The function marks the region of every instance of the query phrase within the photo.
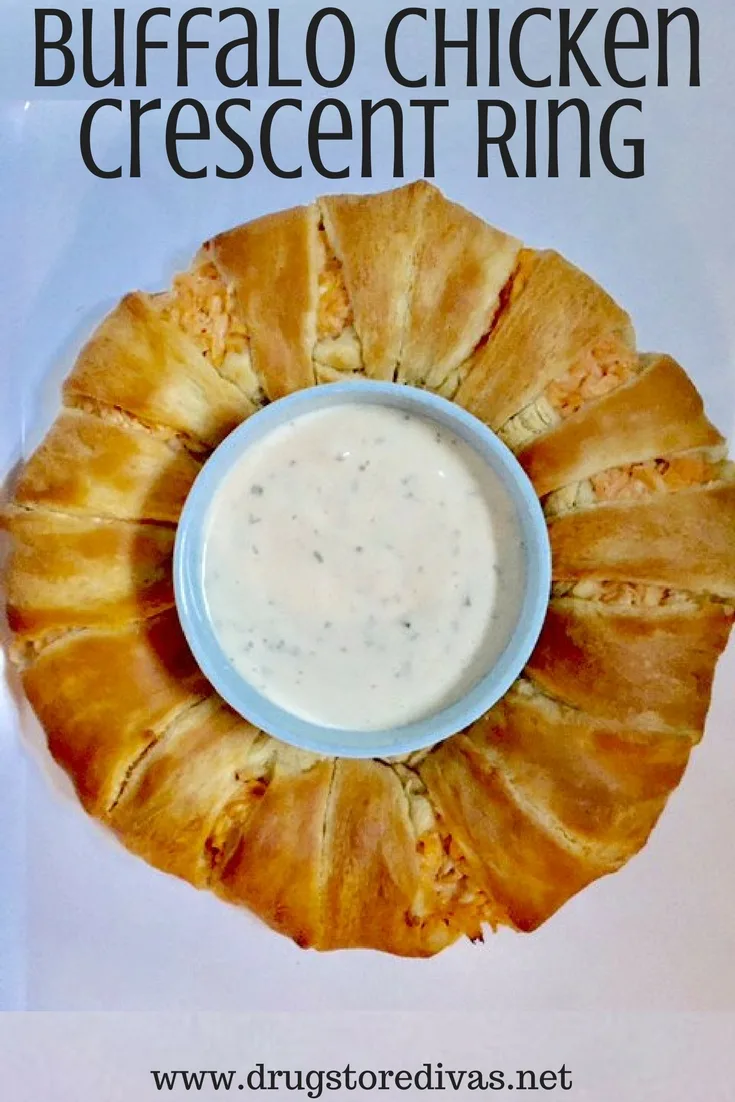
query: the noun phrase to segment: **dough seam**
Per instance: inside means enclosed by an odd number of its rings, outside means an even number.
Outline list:
[[[354,324],[354,314],[350,294],[342,271],[343,265],[338,256],[330,235],[322,198],[316,201],[318,216],[318,231],[324,251],[323,262],[317,277],[319,279],[332,260],[339,265],[341,283],[349,308],[349,314],[353,321],[346,323],[336,337],[319,337],[318,330],[312,352],[312,360],[315,377],[318,385],[333,381],[348,380],[356,376],[360,378],[366,377],[363,347],[361,339]],[[337,367],[325,360],[318,357],[320,349],[324,352],[330,349],[334,350],[337,345],[348,333],[359,351],[359,363],[356,370],[348,370]],[[318,305],[317,316],[321,307],[321,300]]]
[[[654,457],[650,460],[604,468],[585,479],[571,482],[543,496],[541,502],[546,518],[551,519],[588,509],[607,506],[641,503],[679,494],[707,490],[735,481],[735,464],[727,458],[727,447],[723,446],[690,448]],[[646,493],[636,496],[601,499],[595,496],[592,480],[608,473],[621,472],[650,463],[671,462],[681,458],[700,455],[719,468],[718,477],[705,482],[674,488],[648,488]],[[567,505],[561,504],[570,493],[571,489],[575,491],[574,501]],[[586,500],[580,501],[580,496]]]
[[[421,794],[431,808],[436,832],[447,861],[452,864],[455,875],[455,889],[459,889],[462,878],[466,881],[472,892],[483,900],[482,906],[478,906],[480,929],[471,933],[464,926],[460,926],[461,936],[469,937],[471,941],[482,940],[482,926],[487,925],[493,929],[497,928],[502,905],[490,895],[487,885],[483,886],[475,880],[472,867],[461,847],[446,826],[429,790],[418,772],[405,762],[384,761],[385,765],[393,771],[398,778],[406,805],[408,819],[414,832],[417,851],[420,839],[416,831],[416,825],[411,811],[410,800],[407,789],[408,781],[405,774],[421,788]],[[461,907],[461,898],[457,897],[448,904],[445,911],[421,916],[411,916],[422,925],[427,925],[433,920],[442,922],[448,927],[458,920],[451,914],[452,904]],[[461,852],[464,863],[461,869],[457,867],[457,859],[450,854],[451,843]],[[441,903],[438,881],[435,877],[432,884],[436,902]],[[432,747],[426,754],[431,754],[437,747]]]
[[[211,452],[211,447],[201,439],[172,428],[148,421],[122,407],[77,393],[71,392],[62,394],[62,411],[79,411],[95,417],[102,423],[122,423],[128,428],[168,444],[172,453],[182,450],[201,463]]]
[[[504,316],[508,311],[513,300],[514,290],[521,274],[522,263],[519,257],[498,298],[498,304],[487,330],[480,338],[468,356],[433,389],[448,400],[453,401],[460,388],[477,352],[492,339]],[[452,386],[448,385],[451,378]]]
[[[562,710],[568,710],[579,715],[591,715],[588,712],[561,697],[556,696],[544,685],[535,678],[532,672],[526,669],[516,685],[509,692],[518,691],[516,687],[522,684],[530,686],[533,691],[532,695],[540,695]],[[682,727],[673,727],[659,722],[653,723],[642,714],[636,721],[636,727],[647,733],[687,738],[694,745],[702,740],[702,732],[696,728]],[[602,727],[619,734],[625,734],[626,730],[630,730],[630,723],[623,721],[616,721],[608,717],[593,716],[594,720]]]

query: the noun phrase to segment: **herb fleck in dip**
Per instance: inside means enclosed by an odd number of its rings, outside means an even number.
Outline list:
[[[498,658],[511,634],[522,601],[523,559],[519,529],[512,504],[499,480],[468,445],[430,421],[378,405],[355,403],[306,414],[279,428],[245,453],[215,496],[208,517],[204,583],[209,612],[222,647],[237,671],[267,698],[297,716],[324,725],[363,731],[388,728],[423,718],[460,697]]]

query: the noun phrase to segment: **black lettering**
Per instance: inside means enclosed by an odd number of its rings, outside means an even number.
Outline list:
[[[270,172],[277,177],[284,179],[301,178],[303,171],[302,167],[290,170],[281,169],[276,163],[272,151],[272,129],[277,114],[283,107],[292,107],[302,112],[302,101],[293,99],[283,99],[270,104],[264,114],[261,126],[260,138],[261,154],[264,163]]]
[[[181,177],[188,179],[197,179],[207,177],[207,166],[197,170],[186,170],[181,163],[178,152],[178,141],[208,141],[210,137],[210,126],[208,116],[203,104],[195,99],[182,99],[175,104],[171,110],[166,124],[166,149],[169,161],[175,172]],[[180,117],[185,108],[191,108],[197,114],[198,130],[186,132],[179,132],[178,127]]]
[[[489,28],[490,52],[488,78],[489,87],[494,87],[496,88],[500,86],[500,8],[491,8],[489,11]]]
[[[509,149],[508,144],[516,132],[517,124],[516,114],[511,104],[501,100],[478,100],[478,132],[479,136],[478,151],[478,177],[486,179],[489,175],[489,159],[488,150],[490,146],[495,145],[499,148],[506,176],[510,178],[517,178],[518,174]],[[503,111],[505,118],[505,127],[501,135],[493,137],[489,135],[489,126],[490,112],[495,108]]]
[[[398,12],[391,20],[387,29],[385,43],[385,54],[386,64],[392,79],[402,86],[414,88],[427,86],[427,75],[416,79],[411,79],[404,76],[398,65],[396,53],[396,42],[399,29],[404,20],[411,16],[415,16],[427,21],[427,8],[407,8]]]
[[[526,1071],[518,1070],[518,1089],[521,1090],[529,1089],[534,1090],[538,1089],[536,1085],[536,1077],[534,1071]],[[526,1082],[529,1077],[531,1081],[531,1087],[526,1086]]]
[[[395,1075],[394,1081],[399,1090],[407,1090],[411,1088],[412,1082],[412,1076],[410,1072],[406,1070],[400,1070]]]
[[[456,1071],[447,1069],[447,1075],[454,1090],[458,1092],[468,1073],[466,1070]]]
[[[281,78],[279,61],[280,55],[279,43],[280,39],[280,9],[269,9],[269,87],[294,87],[301,86],[302,82],[300,78]]]
[[[431,1085],[431,1066],[429,1063],[425,1063],[416,1073],[414,1077],[414,1088],[417,1090],[429,1090],[433,1089]]]
[[[591,156],[590,152],[591,134],[591,121],[590,108],[584,100],[578,99],[571,99],[561,104],[556,100],[551,100],[548,105],[549,123],[549,153],[548,174],[549,178],[557,178],[559,174],[559,119],[564,112],[571,108],[576,108],[579,114],[580,128],[580,178],[589,178],[591,174]]]
[[[106,78],[97,78],[94,73],[93,66],[93,9],[86,8],[82,10],[82,59],[84,79],[88,86],[95,88],[100,88],[110,84],[120,87],[124,86],[125,81],[124,66],[124,38],[125,10],[121,8],[115,8],[113,12],[114,20],[114,66],[112,72]]]
[[[257,58],[257,20],[250,10],[239,7],[233,7],[220,12],[220,22],[233,16],[240,15],[245,19],[247,27],[247,33],[244,37],[230,41],[218,51],[215,64],[216,75],[219,81],[224,87],[235,88],[243,85],[257,86],[258,81]],[[237,78],[231,77],[228,72],[227,63],[230,53],[239,46],[247,46],[247,64],[242,76]]]
[[[236,170],[225,170],[218,165],[216,169],[217,177],[225,179],[241,179],[248,175],[253,168],[254,158],[252,148],[242,135],[231,126],[227,117],[230,107],[241,107],[247,111],[251,110],[251,101],[244,99],[230,99],[219,104],[216,113],[216,123],[223,136],[235,145],[242,155],[242,165]]]
[[[375,1072],[371,1070],[364,1070],[360,1072],[358,1079],[360,1089],[365,1090],[370,1090],[374,1089],[377,1083],[377,1076]]]
[[[349,1063],[345,1068],[344,1072],[346,1089],[350,1090],[354,1090],[356,1086],[355,1081],[355,1074]]]
[[[316,105],[311,115],[308,130],[308,148],[311,161],[319,174],[325,178],[336,179],[349,177],[350,173],[349,167],[337,170],[327,168],[322,158],[320,145],[321,141],[344,141],[352,139],[353,133],[351,117],[348,109],[344,103],[337,99],[325,99]],[[330,108],[334,108],[340,116],[341,129],[336,131],[321,131],[321,124],[323,113]]]
[[[335,1070],[329,1070],[326,1074],[326,1081],[327,1089],[332,1090],[337,1090],[341,1089],[341,1082],[340,1073]]]
[[[446,87],[446,50],[451,49],[462,49],[467,51],[467,58],[466,83],[468,87],[476,87],[478,83],[477,54],[477,22],[478,14],[477,9],[466,9],[467,25],[467,38],[463,40],[447,40],[446,35],[446,9],[440,8],[435,10],[435,82],[438,87]]]
[[[669,13],[668,9],[659,9],[658,14],[659,55],[658,80],[658,87],[669,87],[669,68],[668,64],[669,50],[669,28],[673,21],[684,15],[689,24],[690,46],[690,64],[689,87],[701,87],[701,30],[698,16],[692,8],[685,7]]]
[[[572,1081],[571,1072],[566,1067],[564,1063],[559,1071],[559,1075],[561,1080],[561,1088],[564,1090],[572,1090]],[[568,1077],[568,1083],[566,1082]]]
[[[156,99],[142,105],[140,100],[132,100],[130,104],[131,151],[130,162],[130,178],[140,178],[141,174],[140,142],[141,134],[140,120],[148,112],[161,109],[161,99]]]
[[[589,85],[595,87],[600,87],[600,83],[592,71],[579,47],[579,40],[597,13],[597,9],[587,9],[573,32],[571,30],[571,13],[569,8],[561,8],[560,13],[560,34],[561,44],[560,67],[560,86],[569,87],[571,82],[570,69],[570,62],[573,55],[579,69]]]
[[[121,99],[103,99],[92,104],[85,113],[81,124],[80,135],[80,148],[83,161],[88,170],[101,179],[112,179],[122,177],[123,173],[122,166],[112,170],[103,170],[97,164],[92,153],[91,142],[91,134],[93,121],[100,110],[105,107],[112,107],[122,112],[123,108]]]
[[[552,82],[551,74],[547,78],[535,79],[528,76],[522,63],[521,37],[526,24],[533,16],[541,16],[549,20],[553,19],[551,9],[535,7],[522,12],[514,22],[510,33],[509,48],[511,67],[516,78],[529,87],[541,88],[550,86]]]
[[[618,67],[617,50],[648,49],[649,45],[649,34],[647,25],[644,15],[635,8],[628,7],[620,9],[611,16],[607,28],[605,38],[605,57],[608,70],[613,79],[618,85],[629,88],[646,86],[646,75],[634,79],[629,79],[622,76]],[[626,15],[634,20],[637,30],[637,39],[633,41],[618,41],[617,36],[620,23]]]
[[[35,9],[35,77],[34,82],[36,87],[58,87],[69,83],[73,77],[75,69],[75,61],[72,51],[67,44],[70,40],[73,28],[72,18],[67,12],[59,9]],[[46,55],[48,50],[58,50],[63,57],[64,67],[61,76],[52,78],[46,75]],[[46,38],[46,24],[48,17],[56,17],[60,23],[60,37],[52,42]]]
[[[501,1071],[492,1071],[489,1075],[488,1083],[489,1089],[496,1090],[505,1089],[505,1084],[504,1073]]]
[[[187,10],[183,13],[179,22],[178,33],[178,60],[177,87],[188,87],[189,80],[188,69],[188,52],[192,49],[209,49],[209,41],[189,41],[188,36],[189,23],[197,16],[206,16],[212,19],[212,8],[198,7]]]
[[[379,1072],[381,1083],[379,1089],[381,1090],[385,1090],[389,1089],[387,1083],[388,1078],[392,1078],[395,1073],[391,1070],[382,1070]]]
[[[643,107],[641,100],[620,100],[610,106],[603,117],[600,135],[600,148],[603,161],[607,169],[618,178],[629,179],[640,178],[644,175],[645,167],[645,147],[643,139],[627,139],[623,141],[623,147],[633,149],[633,165],[631,169],[624,170],[617,164],[612,154],[611,143],[611,133],[613,124],[619,111],[626,107],[631,107],[642,113]]]
[[[356,52],[354,29],[351,22],[345,13],[336,8],[325,8],[316,13],[309,23],[306,39],[306,54],[307,64],[310,73],[315,82],[324,87],[334,88],[343,85],[351,74],[355,62]],[[338,21],[342,29],[343,39],[343,63],[339,74],[334,78],[326,78],[321,71],[318,60],[317,42],[320,28],[324,19],[329,16],[334,16]]]
[[[541,1088],[545,1090],[550,1090],[555,1088],[557,1084],[557,1076],[555,1072],[548,1070],[542,1073],[539,1080]]]
[[[526,178],[536,178],[537,174],[537,126],[538,104],[537,100],[526,100]]]
[[[424,112],[424,168],[423,175],[427,178],[433,178],[435,174],[435,129],[436,109],[442,107],[449,107],[449,100],[410,100],[410,106],[422,108]]]
[[[306,1073],[305,1082],[307,1090],[307,1097],[311,1099],[319,1099],[323,1092],[325,1074],[323,1071],[311,1070]]]
[[[392,113],[393,123],[393,178],[404,178],[404,159],[403,155],[404,139],[404,127],[403,110],[401,104],[396,99],[384,99],[375,103],[370,100],[362,100],[361,107],[362,153],[361,174],[362,178],[372,178],[372,119],[377,112],[384,107],[388,107]]]
[[[264,1081],[264,1065],[262,1062],[256,1064],[254,1068],[247,1073],[246,1080],[248,1089],[252,1091],[266,1089]],[[234,9],[230,9],[232,12]]]
[[[136,70],[136,86],[141,87],[147,86],[147,50],[152,49],[167,49],[168,43],[164,41],[147,41],[146,33],[151,19],[160,15],[170,18],[171,12],[170,8],[157,7],[149,9],[142,14],[138,22],[137,28],[136,55],[137,59]]]

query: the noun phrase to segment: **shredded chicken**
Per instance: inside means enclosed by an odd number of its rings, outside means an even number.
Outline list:
[[[555,516],[575,508],[585,507],[602,502],[641,500],[653,494],[674,492],[696,486],[705,486],[721,479],[730,477],[731,466],[720,458],[719,449],[711,451],[695,451],[609,469],[580,482],[573,483],[547,495],[543,502],[546,516]]]
[[[175,430],[162,425],[145,422],[134,415],[117,407],[105,405],[87,397],[75,394],[65,395],[64,403],[66,408],[90,414],[108,423],[125,428],[129,428],[164,441],[174,450],[179,450],[184,447],[190,452],[204,452],[207,448],[199,441],[186,438]]]
[[[228,351],[247,351],[249,335],[233,314],[230,292],[213,263],[206,262],[174,277],[172,291],[163,311],[204,347],[214,366],[220,368]]]
[[[207,260],[176,276],[170,293],[162,297],[162,314],[178,325],[202,350],[203,354],[223,377],[237,386],[257,405],[263,400],[260,382],[252,366],[247,329],[238,316],[232,291],[221,277],[214,263]]]
[[[353,316],[342,272],[342,264],[329,248],[324,230],[320,230],[324,255],[324,262],[319,277],[319,305],[317,321],[317,333],[319,341],[338,338],[344,330],[353,325]]]
[[[669,607],[692,608],[698,606],[698,599],[689,593],[658,585],[629,582],[601,581],[589,579],[577,582],[558,582],[553,586],[553,597],[572,597],[624,608],[652,608]]]
[[[171,291],[158,297],[158,305],[162,315],[177,325],[201,348],[203,353],[222,376],[239,387],[258,406],[264,400],[259,380],[252,365],[247,328],[239,317],[232,290],[222,278],[214,262],[205,257],[195,266],[175,277]],[[319,276],[319,299],[317,321],[318,342],[315,349],[315,363],[320,381],[331,381],[345,373],[358,373],[362,366],[360,342],[352,324],[353,316],[342,274],[342,265],[330,251],[325,232],[320,230],[323,264]]]
[[[586,404],[601,397],[633,379],[638,372],[638,362],[636,354],[614,338],[608,338],[593,347],[562,377],[551,382],[544,391],[544,396],[552,407],[563,419],[577,412]]]
[[[464,858],[451,838],[442,834],[437,816],[419,777],[408,769],[397,765],[396,770],[401,777],[409,804],[409,811],[417,840],[417,851],[423,872],[422,882],[431,886],[428,895],[409,920],[428,929],[441,926],[450,928],[475,940],[481,939],[483,923],[497,924],[498,919],[496,911],[485,894],[471,883]]]
[[[592,477],[591,482],[597,501],[628,500],[642,498],[654,493],[673,492],[697,485],[706,485],[719,477],[721,463],[711,461],[706,455],[700,452],[692,452],[667,459],[663,458],[606,471]]]
[[[592,402],[633,379],[639,371],[637,355],[618,339],[611,337],[596,344],[562,376],[548,384],[539,396],[511,418],[499,431],[500,438],[513,450],[518,451],[534,439]]]

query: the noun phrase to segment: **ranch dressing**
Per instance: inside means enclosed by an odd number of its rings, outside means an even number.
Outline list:
[[[203,586],[212,624],[227,658],[244,679],[271,701],[298,717],[325,726],[356,730],[386,729],[424,718],[457,699],[496,661],[511,636],[523,596],[523,551],[514,508],[499,479],[466,443],[432,422],[391,407],[353,403],[309,413],[284,424],[245,452],[216,494],[208,514]]]

